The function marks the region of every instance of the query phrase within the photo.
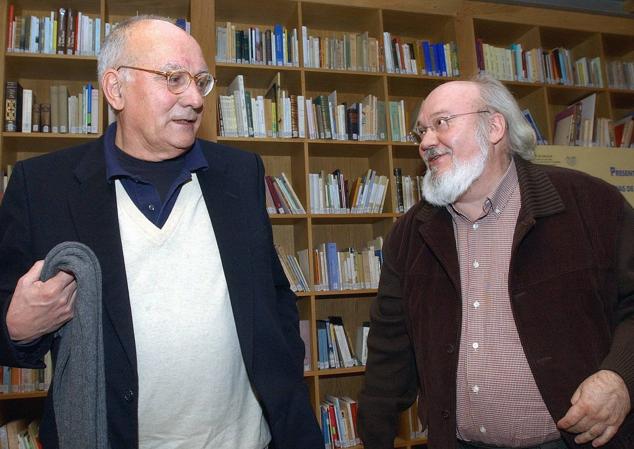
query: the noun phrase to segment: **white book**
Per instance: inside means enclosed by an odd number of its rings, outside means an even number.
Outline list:
[[[299,95],[297,98],[297,109],[298,131],[298,138],[305,138],[306,136],[305,103],[304,96]]]
[[[32,133],[32,115],[33,95],[33,91],[30,89],[23,89],[22,96],[22,120],[21,131],[24,133]]]
[[[93,87],[91,95],[92,95],[91,102],[91,126],[90,133],[99,133],[100,114],[99,101],[99,89],[96,89]]]
[[[357,329],[356,342],[356,353],[358,361],[362,365],[366,365],[367,361],[367,356],[368,352],[367,347],[367,339],[369,332],[369,323],[365,323]]]
[[[238,116],[238,125],[239,136],[248,137],[248,125],[245,91],[244,79],[243,75],[239,74],[234,79],[228,87],[227,92],[234,95],[234,100],[236,103],[236,113]]]

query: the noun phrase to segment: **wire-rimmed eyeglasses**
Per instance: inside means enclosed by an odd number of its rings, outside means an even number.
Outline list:
[[[449,122],[458,117],[474,114],[487,113],[491,112],[488,110],[477,110],[479,111],[474,111],[463,113],[454,114],[449,116],[442,116],[434,118],[431,125],[425,126],[417,125],[409,134],[411,140],[417,144],[420,144],[425,135],[431,130],[438,134],[441,134],[445,132],[449,129]]]
[[[215,77],[208,72],[203,72],[193,75],[185,69],[180,69],[169,71],[163,71],[155,70],[132,66],[122,65],[116,69],[117,71],[124,68],[143,71],[164,76],[166,80],[168,90],[174,94],[179,94],[184,92],[189,86],[192,80],[203,97],[209,94],[213,88],[216,82]]]

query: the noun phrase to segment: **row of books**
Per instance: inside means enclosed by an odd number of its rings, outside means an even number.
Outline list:
[[[305,106],[308,138],[312,140],[323,139],[327,140],[358,141],[383,141],[387,139],[385,114],[385,103],[372,94],[366,95],[360,102],[344,103],[339,104],[336,90],[327,95],[320,95],[314,98],[307,98]]]
[[[423,176],[402,176],[402,168],[394,168],[394,173],[396,188],[397,212],[401,213],[405,213],[423,197],[422,193],[423,183]]]
[[[102,25],[100,17],[92,17],[72,8],[61,8],[51,11],[47,16],[16,16],[13,3],[9,7],[7,38],[7,52],[29,52],[34,53],[57,54],[94,55],[99,54],[101,43],[101,31]],[[110,26],[106,23],[106,29],[109,30]]]
[[[458,62],[457,47],[455,42],[440,42],[434,43],[426,39],[405,41],[402,37],[393,36],[388,32],[383,32],[383,43],[385,50],[385,72],[392,73],[451,77],[460,75]]]
[[[341,397],[327,395],[324,401],[320,401],[320,410],[323,436],[325,449],[329,449],[353,447],[361,444],[357,429],[357,414],[358,406],[356,401],[347,396]]]
[[[227,21],[223,26],[216,26],[216,63],[225,63],[254,64],[282,66],[299,66],[298,36],[296,27],[290,30],[280,24],[276,24],[271,28],[250,27],[238,25]]]
[[[91,83],[84,85],[81,91],[74,95],[69,95],[68,87],[64,85],[51,85],[49,92],[50,102],[38,102],[33,89],[23,89],[18,81],[7,81],[5,85],[5,131],[29,133],[33,132],[56,133],[98,133],[100,116],[99,111],[99,90],[94,88]]]
[[[310,272],[308,264],[308,250],[297,251],[299,258],[292,254],[287,253],[283,246],[279,245],[275,245],[276,251],[284,272],[289,282],[291,290],[294,292],[306,292],[310,291],[310,286],[307,275]]]
[[[405,106],[405,100],[397,100],[395,101],[389,101],[389,109],[390,125],[391,137],[393,142],[408,142],[412,141],[409,132],[413,128],[408,110]]]
[[[365,365],[367,360],[367,337],[369,330],[369,322],[364,322],[357,330],[355,345],[353,347],[348,331],[344,325],[342,316],[328,316],[327,319],[320,319],[316,320],[318,352],[318,368],[321,370],[326,369],[349,368],[360,365]]]
[[[271,215],[278,214],[305,214],[305,210],[291,184],[284,172],[279,176],[265,176],[265,187],[267,212]]]
[[[634,90],[634,61],[610,61],[607,65],[608,86],[613,88]]]
[[[568,49],[561,47],[550,50],[539,48],[524,50],[520,43],[515,43],[508,47],[498,47],[484,43],[482,39],[476,39],[476,53],[478,70],[488,73],[500,80],[534,82],[591,87],[604,87],[600,57],[588,58],[582,57],[573,61],[572,52]]]
[[[380,213],[383,209],[388,187],[389,180],[387,176],[377,174],[375,170],[370,169],[362,176],[357,178],[351,183],[345,178],[341,170],[337,169],[330,173],[322,172],[318,173],[309,173],[309,192],[311,211],[314,214]]]
[[[307,26],[302,26],[303,65],[307,68],[321,68],[337,70],[346,70],[372,72],[377,72],[383,70],[379,40],[370,36],[368,32],[355,33],[308,30]]]
[[[47,391],[51,381],[52,373],[52,363],[48,354],[45,361],[47,367],[40,369],[33,369],[10,367],[4,366],[0,368],[0,393],[19,393],[37,391]]]
[[[313,251],[313,281],[315,291],[331,291],[373,289],[378,288],[379,279],[382,262],[382,237],[377,237],[360,250],[351,247],[339,248],[336,242],[327,242],[319,244]]]
[[[634,112],[630,112],[620,119],[614,120],[607,118],[595,118],[597,94],[593,93],[570,104],[555,115],[553,144],[558,145],[583,146],[616,147],[627,148],[632,146],[632,120]]]
[[[0,427],[0,449],[41,449],[42,445],[39,439],[39,420],[18,419],[6,423]]]

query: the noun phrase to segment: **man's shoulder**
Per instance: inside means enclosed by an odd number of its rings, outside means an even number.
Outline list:
[[[37,172],[49,170],[54,168],[57,169],[65,167],[71,168],[76,166],[81,160],[92,152],[99,150],[100,146],[97,141],[95,141],[57,150],[21,161],[20,164],[24,166],[25,170],[32,172]]]
[[[536,164],[532,163],[535,169],[543,171],[548,177],[560,194],[567,192],[573,194],[577,197],[600,198],[605,195],[622,200],[622,196],[615,186],[602,179],[581,171],[570,168],[547,165]]]
[[[226,145],[202,139],[198,139],[201,149],[207,158],[210,155],[224,157],[237,160],[253,158],[255,153]]]

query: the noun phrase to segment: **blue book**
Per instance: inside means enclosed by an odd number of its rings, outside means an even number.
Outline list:
[[[447,72],[444,51],[444,44],[441,42],[434,44],[434,46],[436,51],[438,63],[437,70],[439,76],[447,76]]]
[[[276,24],[274,27],[274,31],[276,51],[275,59],[276,61],[276,65],[284,65],[284,34],[282,25]]]
[[[187,22],[185,18],[177,18],[175,21],[175,25],[179,27],[185,31],[187,31]]]
[[[425,70],[427,75],[434,75],[433,71],[432,58],[431,50],[429,41],[426,40],[422,42],[422,47],[423,51],[424,59]]]
[[[90,83],[89,82],[86,88],[86,96],[84,101],[86,102],[86,126],[88,130],[90,130],[92,125],[92,84]],[[85,129],[84,132],[88,132]]]
[[[328,273],[329,287],[330,290],[340,290],[339,263],[336,242],[326,242],[326,260]]]
[[[329,368],[328,345],[328,336],[327,325],[324,320],[317,320],[316,324],[317,326],[318,350],[318,369],[325,369]]]
[[[324,441],[324,447],[329,449],[331,447],[330,422],[329,415],[327,406],[322,405],[320,408],[321,410],[321,422],[322,430]]]

